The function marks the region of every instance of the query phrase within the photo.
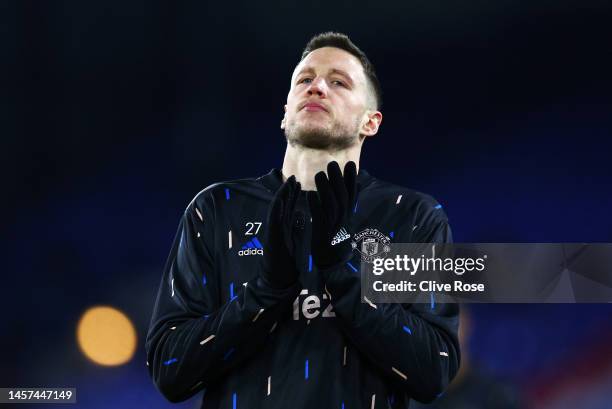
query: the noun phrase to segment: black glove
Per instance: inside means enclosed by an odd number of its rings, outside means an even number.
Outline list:
[[[356,177],[357,173],[355,163],[351,161],[346,164],[344,171],[344,178],[337,162],[333,161],[328,164],[327,175],[322,171],[315,175],[316,192],[312,191],[306,192],[312,217],[312,233],[311,250],[314,261],[318,268],[322,270],[333,268],[350,260],[352,256],[351,236],[351,219],[357,191]]]
[[[277,191],[269,208],[267,218],[267,229],[264,239],[264,248],[263,265],[260,276],[268,286],[278,289],[286,289],[297,282],[299,275],[293,256],[294,248],[292,236],[293,217],[296,203],[300,190],[300,184],[296,181],[295,176],[291,176]]]

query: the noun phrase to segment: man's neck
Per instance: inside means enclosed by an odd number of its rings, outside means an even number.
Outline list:
[[[288,143],[285,155],[282,169],[283,181],[291,175],[295,175],[298,182],[300,182],[302,190],[316,190],[314,179],[314,175],[321,171],[326,171],[328,162],[337,161],[342,170],[348,161],[354,161],[359,170],[359,161],[361,149],[361,144],[357,144],[347,149],[339,151],[331,152],[307,148],[300,146],[292,146]]]

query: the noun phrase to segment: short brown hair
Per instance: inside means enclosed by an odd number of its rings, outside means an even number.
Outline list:
[[[370,86],[373,93],[377,111],[382,105],[382,92],[380,84],[375,72],[374,67],[364,52],[357,47],[349,38],[346,34],[335,32],[324,32],[312,37],[307,44],[302,54],[300,61],[304,59],[309,53],[317,49],[325,47],[334,47],[346,51],[356,57],[361,63]]]

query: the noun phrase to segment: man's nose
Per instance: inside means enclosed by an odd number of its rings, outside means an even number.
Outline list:
[[[307,89],[308,94],[311,95],[315,94],[321,97],[326,96],[327,90],[327,88],[324,79],[318,77],[314,79],[313,79],[308,88]]]

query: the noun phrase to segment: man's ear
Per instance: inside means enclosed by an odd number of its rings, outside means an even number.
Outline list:
[[[282,121],[281,119],[281,124],[280,128],[283,129],[285,129],[286,117],[287,105],[284,105],[284,115]]]
[[[361,128],[361,134],[367,136],[373,136],[377,133],[380,126],[382,122],[382,113],[378,111],[366,111],[365,116],[365,121]]]

